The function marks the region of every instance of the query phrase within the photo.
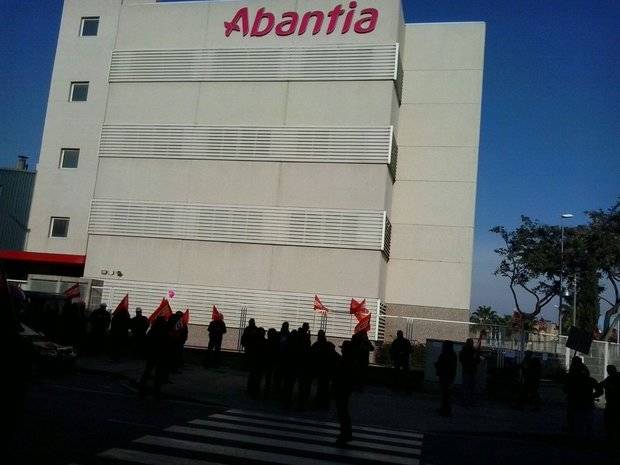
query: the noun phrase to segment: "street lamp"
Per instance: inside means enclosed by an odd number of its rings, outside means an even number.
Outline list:
[[[563,259],[564,249],[564,222],[563,220],[572,218],[575,216],[570,213],[561,214],[561,220],[560,224],[561,228],[561,265],[559,279],[560,290],[559,291],[558,319],[559,325],[561,324],[562,299],[563,297],[562,293],[563,287],[563,271],[564,263]],[[559,326],[560,335],[561,333],[561,326]]]

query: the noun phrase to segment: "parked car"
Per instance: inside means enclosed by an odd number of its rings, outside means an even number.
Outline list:
[[[73,364],[77,356],[75,349],[71,346],[60,345],[48,339],[46,336],[26,325],[22,324],[21,336],[32,345],[35,359],[39,364],[46,367],[63,368],[70,368]]]

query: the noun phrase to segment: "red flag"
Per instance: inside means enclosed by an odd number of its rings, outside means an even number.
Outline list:
[[[215,305],[213,305],[212,312],[212,321],[222,321],[224,318],[223,314],[220,312],[219,311]]]
[[[80,293],[79,284],[77,283],[65,290],[64,293],[65,298],[69,299],[78,298],[80,297]]]
[[[149,322],[152,324],[159,316],[163,316],[167,321],[173,313],[171,309],[168,301],[163,297],[162,301],[157,308],[149,318]]]
[[[351,299],[350,306],[350,312],[351,314],[364,313],[368,313],[368,311],[366,308],[366,301],[365,299],[360,302],[356,301],[355,299]]]
[[[354,334],[356,334],[360,332],[368,332],[370,329],[370,325],[371,315],[370,313],[364,314],[359,314],[360,313],[356,314],[356,318],[357,316],[359,323],[355,326],[354,330]]]
[[[189,308],[188,310],[187,308],[182,317],[182,321],[184,326],[188,326],[190,319],[190,315]]]
[[[125,296],[118,305],[114,311],[113,310],[112,316],[116,315],[118,313],[127,313],[129,316],[129,305],[128,294],[125,295]]]
[[[323,304],[317,295],[315,295],[314,298],[314,310],[318,312],[323,314],[327,314],[329,311],[329,309],[323,305]]]

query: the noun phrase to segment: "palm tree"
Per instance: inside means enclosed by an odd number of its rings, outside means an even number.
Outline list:
[[[476,323],[483,325],[489,325],[498,324],[500,319],[497,313],[489,306],[479,306],[476,311],[472,312],[470,319],[471,322]]]

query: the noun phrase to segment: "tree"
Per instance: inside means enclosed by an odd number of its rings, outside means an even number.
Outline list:
[[[542,224],[523,215],[520,226],[513,231],[508,231],[502,226],[496,226],[490,230],[500,236],[504,242],[504,246],[494,251],[502,257],[500,263],[494,274],[508,279],[510,288],[517,312],[526,319],[533,320],[552,300],[559,293],[559,283],[558,274],[561,267],[560,260],[560,233],[559,228]],[[522,300],[523,292],[534,300],[534,304],[528,313],[523,307]]]
[[[602,210],[586,211],[590,221],[588,238],[587,242],[588,254],[595,262],[602,279],[609,285],[612,291],[612,295],[610,299],[601,295],[600,299],[608,305],[605,315],[604,333],[610,333],[610,321],[613,315],[618,313],[620,306],[620,198],[609,210]]]
[[[479,306],[476,311],[473,312],[470,317],[470,322],[477,323],[483,325],[490,325],[499,324],[500,319],[497,313],[489,306]]]

